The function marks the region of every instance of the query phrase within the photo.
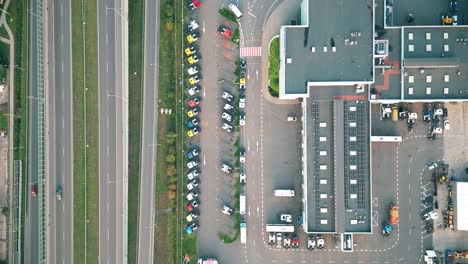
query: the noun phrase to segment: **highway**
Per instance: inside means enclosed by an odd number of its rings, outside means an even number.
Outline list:
[[[128,158],[127,148],[128,126],[127,118],[128,100],[127,92],[128,86],[126,82],[127,70],[127,63],[125,38],[127,30],[126,5],[125,1],[109,1],[98,1],[97,11],[98,27],[98,79],[99,97],[98,101],[99,117],[99,263],[126,263],[127,255],[127,220],[127,172],[128,168],[127,164]]]
[[[38,106],[37,101],[38,91],[37,81],[38,83],[37,59],[38,55],[37,44],[37,2],[40,0],[30,0],[29,6],[31,7],[29,14],[30,29],[29,34],[30,43],[29,44],[29,70],[30,74],[29,79],[28,104],[29,111],[28,138],[29,145],[28,148],[28,184],[25,196],[27,200],[27,209],[25,225],[25,263],[37,263],[39,257],[38,242],[39,244],[38,223],[38,202],[37,198],[31,196],[31,184],[37,184],[38,160],[38,113]]]
[[[154,200],[156,164],[157,142],[158,100],[159,52],[159,12],[159,1],[151,0],[145,0],[145,5],[144,52],[143,56],[144,64],[143,95],[143,105],[141,135],[140,176],[140,185],[138,237],[138,263],[153,263],[154,243],[154,216],[155,209]]]
[[[49,221],[51,226],[56,228],[50,228],[48,245],[49,251],[49,263],[73,263],[73,110],[72,95],[73,91],[72,78],[71,13],[70,0],[61,1],[57,0],[49,0],[48,7],[48,50],[49,72],[48,79],[49,125],[50,129],[48,134],[49,150],[49,208]],[[62,200],[57,200],[56,195],[57,186],[62,186]]]

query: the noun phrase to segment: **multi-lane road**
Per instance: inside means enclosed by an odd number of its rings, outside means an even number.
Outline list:
[[[126,1],[110,0],[98,2],[97,10],[98,24],[98,79],[99,97],[98,101],[99,117],[99,263],[126,263],[127,255],[127,216],[126,203],[128,174],[127,173],[127,163],[128,159],[127,146],[128,127],[127,118],[128,101],[126,77],[128,72],[126,65],[127,61],[126,44],[127,25],[128,21],[126,16],[127,12]]]
[[[154,243],[154,218],[155,209],[154,198],[156,165],[155,165],[157,149],[157,130],[158,96],[159,56],[159,43],[158,39],[159,23],[159,1],[149,0],[145,0],[144,45],[143,66],[144,64],[143,91],[143,106],[142,117],[141,140],[140,171],[140,187],[138,237],[138,263],[153,263]]]
[[[49,205],[48,209],[50,225],[56,228],[50,228],[48,244],[50,263],[73,263],[73,110],[72,95],[73,91],[72,72],[71,21],[71,0],[60,1],[56,0],[49,0],[48,5],[48,62],[48,80],[49,130],[48,138],[49,146],[49,190],[47,194],[49,198]],[[62,197],[60,201],[56,195],[58,186],[62,188]]]

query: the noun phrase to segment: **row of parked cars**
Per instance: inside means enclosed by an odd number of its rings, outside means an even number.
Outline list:
[[[279,248],[283,247],[284,248],[299,248],[300,242],[299,237],[295,234],[290,235],[289,233],[285,233],[285,234],[279,232],[279,233],[270,232],[269,235],[269,245],[273,246],[274,245],[275,245]],[[325,245],[325,241],[323,237],[322,236],[318,236],[316,237],[312,235],[309,235],[307,241],[307,246],[308,250],[312,250],[316,247],[319,249],[323,249]]]

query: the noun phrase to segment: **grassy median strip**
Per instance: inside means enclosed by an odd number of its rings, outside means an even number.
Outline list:
[[[129,72],[129,128],[129,144],[128,148],[129,152],[129,164],[128,173],[129,173],[128,190],[128,263],[137,263],[138,251],[138,233],[139,211],[139,206],[140,166],[141,138],[141,122],[142,100],[143,55],[144,5],[144,0],[134,0],[129,2]]]
[[[279,96],[279,71],[280,65],[279,40],[279,36],[271,41],[269,49],[269,90],[271,95],[277,97]]]
[[[98,175],[98,107],[97,66],[97,27],[96,0],[86,0],[86,42],[83,47],[82,20],[82,1],[76,0],[72,2],[72,30],[73,72],[74,142],[74,263],[98,263],[99,246],[98,242],[99,232],[98,190],[99,186]],[[85,98],[84,89],[85,85],[87,89]],[[86,72],[83,71],[86,63]],[[86,62],[83,59],[86,55]],[[86,83],[84,79],[86,73]],[[85,210],[87,214],[85,219]]]

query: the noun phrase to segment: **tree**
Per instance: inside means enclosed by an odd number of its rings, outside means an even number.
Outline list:
[[[175,199],[176,195],[176,192],[172,191],[168,191],[168,198],[171,200]]]
[[[166,172],[167,177],[171,177],[175,175],[176,173],[176,169],[174,165],[172,164],[171,164],[167,167]]]
[[[175,161],[176,159],[174,154],[168,154],[166,158],[166,162],[171,163],[175,163]]]
[[[165,13],[167,17],[173,17],[174,13],[174,7],[170,4],[166,4],[165,9]]]

